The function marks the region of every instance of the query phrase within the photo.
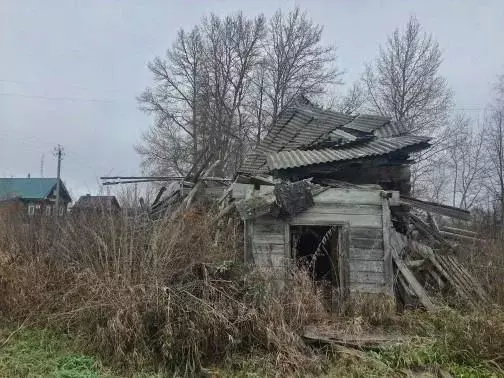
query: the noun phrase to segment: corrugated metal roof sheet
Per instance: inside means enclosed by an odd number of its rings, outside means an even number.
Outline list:
[[[374,131],[374,135],[378,136],[379,137],[389,137],[403,135],[407,133],[407,131],[405,127],[401,123],[397,122],[389,122],[382,127]]]
[[[339,144],[340,149],[354,148],[354,152],[362,150],[358,147],[365,144],[368,148],[362,149],[370,156],[380,154],[381,148],[376,149],[375,144],[369,145],[369,138],[385,138],[404,134],[404,130],[399,124],[390,121],[390,118],[377,115],[363,115],[353,116],[319,108],[304,101],[281,112],[278,119],[264,139],[256,149],[248,155],[239,170],[240,173],[266,173],[270,170],[267,164],[266,155],[296,150],[305,150],[310,148],[314,151],[315,146],[324,147],[323,142],[332,141]],[[341,151],[342,156],[347,156],[348,152]],[[327,151],[337,151],[333,147]],[[349,159],[355,158],[351,153]]]
[[[46,199],[55,187],[57,182],[57,178],[0,178],[0,198],[16,198],[38,200]],[[60,180],[60,184],[63,195],[68,201],[72,200],[63,182]]]
[[[416,145],[420,146],[428,142],[431,138],[418,136],[399,136],[391,138],[378,138],[367,142],[361,145],[349,147],[342,147],[335,149],[328,148],[317,150],[296,150],[268,153],[266,157],[269,170],[275,170],[305,166],[324,163],[360,159],[366,157],[384,155],[407,147],[411,147]]]
[[[390,118],[377,115],[367,115],[363,114],[356,117],[353,121],[349,123],[344,125],[345,128],[367,133],[370,133],[380,128],[386,124],[390,122]]]
[[[58,181],[56,178],[0,178],[0,195],[3,197],[17,197],[29,199],[45,199],[50,193]]]

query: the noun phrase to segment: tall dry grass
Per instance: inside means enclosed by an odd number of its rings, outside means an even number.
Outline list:
[[[240,222],[232,219],[221,225],[219,243],[215,242],[216,219],[212,212],[195,210],[183,214],[174,221],[165,220],[147,227],[141,227],[135,220],[113,215],[75,216],[57,222],[53,219],[42,218],[25,222],[7,217],[0,218],[0,312],[16,321],[28,321],[65,330],[77,335],[86,347],[99,354],[107,361],[123,366],[125,370],[153,366],[189,375],[199,373],[203,367],[221,360],[234,353],[266,352],[273,357],[275,368],[282,372],[306,372],[319,366],[317,358],[302,343],[299,334],[304,325],[320,316],[323,311],[319,296],[314,294],[313,284],[303,272],[293,271],[295,277],[280,294],[270,288],[268,272],[248,271],[240,264],[242,253]]]

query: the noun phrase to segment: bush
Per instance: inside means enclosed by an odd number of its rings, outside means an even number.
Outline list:
[[[73,217],[55,224],[50,220],[25,224],[7,219],[0,219],[0,310],[14,320],[34,322],[76,334],[88,349],[125,368],[134,369],[152,365],[189,375],[201,371],[202,367],[221,360],[234,353],[267,352],[272,356],[276,370],[286,372],[304,372],[319,368],[318,359],[306,348],[298,335],[306,323],[318,318],[323,311],[321,303],[308,276],[302,272],[293,271],[294,278],[279,295],[270,288],[268,272],[262,271],[247,272],[240,264],[242,253],[240,222],[232,220],[221,227],[219,241],[215,242],[216,220],[212,213],[192,212],[172,221],[166,219],[147,227],[131,219],[113,216]]]

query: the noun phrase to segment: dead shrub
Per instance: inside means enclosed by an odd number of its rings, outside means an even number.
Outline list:
[[[378,326],[385,325],[393,321],[397,310],[396,301],[394,296],[383,293],[358,293],[356,292],[351,294],[349,298],[345,302],[342,307],[342,312],[345,317],[360,317],[367,323],[372,326]]]
[[[112,215],[71,217],[56,224],[51,221],[29,225],[2,218],[0,229],[0,310],[17,321],[31,320],[76,334],[86,347],[126,369],[153,365],[188,375],[201,371],[202,367],[217,362],[234,353],[268,352],[278,371],[285,373],[317,371],[320,361],[303,343],[299,335],[305,324],[322,317],[323,307],[308,275],[293,268],[281,291],[273,290],[268,272],[258,271],[247,272],[240,264],[242,249],[240,222],[232,219],[221,227],[219,241],[215,243],[215,216],[210,212],[193,212],[174,221],[165,219],[147,228],[132,219]]]

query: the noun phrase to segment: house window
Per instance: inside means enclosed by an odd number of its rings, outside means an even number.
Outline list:
[[[40,204],[36,204],[35,207],[35,209],[36,213],[40,213],[41,209],[41,205]]]
[[[35,206],[32,204],[31,203],[28,207],[28,214],[29,216],[33,216],[35,213]]]
[[[59,216],[63,216],[65,208],[64,207],[60,207],[59,210]]]
[[[51,205],[47,205],[45,209],[45,212],[46,216],[50,216],[51,214]]]

